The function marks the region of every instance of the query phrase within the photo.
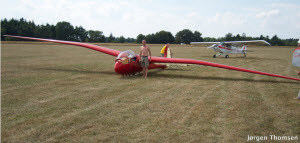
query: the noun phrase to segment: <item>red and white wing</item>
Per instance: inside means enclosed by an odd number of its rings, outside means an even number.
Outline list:
[[[151,58],[151,62],[158,63],[171,63],[188,64],[192,64],[208,66],[222,68],[226,69],[239,71],[243,72],[247,72],[249,73],[265,75],[270,76],[282,78],[294,80],[296,80],[300,81],[300,79],[290,77],[279,75],[263,72],[252,70],[236,67],[219,64],[205,61],[189,59],[173,58],[154,57],[153,57]]]
[[[19,38],[24,39],[34,40],[41,41],[51,42],[64,44],[78,46],[83,47],[94,50],[107,54],[117,57],[121,52],[121,51],[116,50],[103,47],[91,44],[78,42],[65,41],[61,40],[45,39],[40,38],[26,37],[19,36],[7,35],[3,35],[3,36]]]

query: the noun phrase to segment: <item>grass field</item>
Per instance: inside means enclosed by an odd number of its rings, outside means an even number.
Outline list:
[[[300,104],[299,100],[294,100],[300,89],[300,82],[284,79],[202,66],[192,66],[149,71],[149,79],[144,79],[140,76],[122,77],[114,72],[114,57],[80,47],[54,44],[14,44],[2,44],[2,91],[1,102],[2,114],[1,133],[2,142],[139,142],[246,142],[248,135],[259,136],[277,135],[278,136],[300,136],[300,114],[299,110]],[[176,58],[186,58],[202,60],[293,77],[297,77],[298,69],[292,65],[291,61],[293,50],[297,47],[251,47],[247,49],[256,51],[244,58],[240,55],[230,55],[229,59],[221,58],[212,58],[214,52],[203,47],[198,47],[175,45],[170,45]],[[106,47],[122,51],[130,49],[138,53],[138,46],[106,45]],[[154,56],[159,56],[162,45],[150,45]]]

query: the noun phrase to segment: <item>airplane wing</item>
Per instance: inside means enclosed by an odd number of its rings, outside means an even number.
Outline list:
[[[264,40],[250,40],[248,41],[227,41],[223,42],[226,44],[235,45],[240,45],[255,44],[266,44],[271,46],[271,44]],[[189,44],[218,44],[221,42],[192,42]]]
[[[221,42],[192,42],[189,44],[219,44]]]
[[[271,46],[271,44],[264,40],[251,40],[247,41],[227,41],[223,43],[229,44],[238,45],[243,45],[241,44],[246,45],[251,43],[254,44],[266,44]]]
[[[270,76],[282,78],[294,80],[296,80],[300,81],[300,79],[290,77],[279,75],[263,72],[252,70],[236,67],[219,64],[205,61],[189,59],[173,58],[155,57],[151,57],[151,62],[158,63],[171,63],[186,64],[190,64],[201,65],[214,67],[227,69],[232,70],[240,71],[245,72],[256,74],[258,74]]]
[[[78,42],[64,41],[60,40],[46,39],[39,38],[27,37],[18,36],[8,35],[3,35],[3,36],[19,38],[24,39],[34,40],[41,41],[51,42],[65,44],[69,45],[73,45],[83,47],[94,50],[107,54],[117,57],[121,52],[121,51],[116,50],[103,47],[91,44]]]

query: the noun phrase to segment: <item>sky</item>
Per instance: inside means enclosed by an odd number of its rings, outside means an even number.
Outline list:
[[[170,32],[174,35],[179,31],[185,29],[196,30],[202,33],[202,37],[224,37],[227,33],[238,34],[246,33],[247,36],[259,37],[261,35],[273,37],[275,34],[280,38],[284,39],[289,38],[300,38],[300,0],[196,0],[104,0],[9,0],[0,0],[1,5],[0,14],[1,20],[5,18],[10,19],[12,18],[19,19],[23,17],[27,20],[32,20],[37,24],[56,24],[57,22],[64,21],[70,22],[74,26],[81,26],[87,30],[101,30],[107,37],[111,32],[114,36],[135,37],[139,34],[145,35],[157,32],[161,30],[165,30]]]

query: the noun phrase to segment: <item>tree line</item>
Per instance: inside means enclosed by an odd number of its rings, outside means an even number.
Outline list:
[[[84,42],[91,42],[114,43],[140,43],[144,39],[151,44],[162,44],[169,43],[178,44],[183,43],[188,44],[191,42],[205,42],[228,41],[255,40],[265,40],[272,45],[277,46],[297,46],[298,39],[280,39],[276,34],[270,38],[269,36],[260,35],[260,37],[256,37],[246,36],[245,33],[234,35],[230,32],[223,37],[216,38],[212,37],[202,37],[202,33],[198,31],[192,31],[188,29],[184,29],[178,32],[177,32],[175,36],[170,32],[164,30],[154,33],[146,35],[140,34],[136,38],[125,38],[124,36],[116,37],[111,33],[107,38],[102,31],[94,30],[87,30],[80,26],[73,26],[68,22],[63,21],[59,22],[55,25],[46,24],[44,25],[37,25],[32,21],[28,21],[23,18],[19,20],[14,19],[6,20],[8,19],[1,20],[1,31],[2,35],[18,35],[23,36],[44,38],[62,40]],[[3,41],[15,41],[20,39],[2,36],[1,39]]]
[[[125,38],[124,36],[116,37],[113,36],[112,33],[107,37],[104,35],[102,31],[94,30],[87,30],[85,29],[81,26],[75,26],[75,27],[68,22],[63,21],[59,22],[55,25],[49,24],[41,25],[37,25],[32,21],[28,21],[23,18],[19,19],[21,20],[11,19],[9,20],[5,19],[1,20],[1,34],[4,35],[17,35],[21,36],[34,37],[52,39],[71,41],[84,42],[88,42],[123,43],[132,43],[136,41],[134,38]],[[20,39],[9,37],[3,37],[2,35],[1,40],[4,41],[14,41],[23,40],[25,39]]]

